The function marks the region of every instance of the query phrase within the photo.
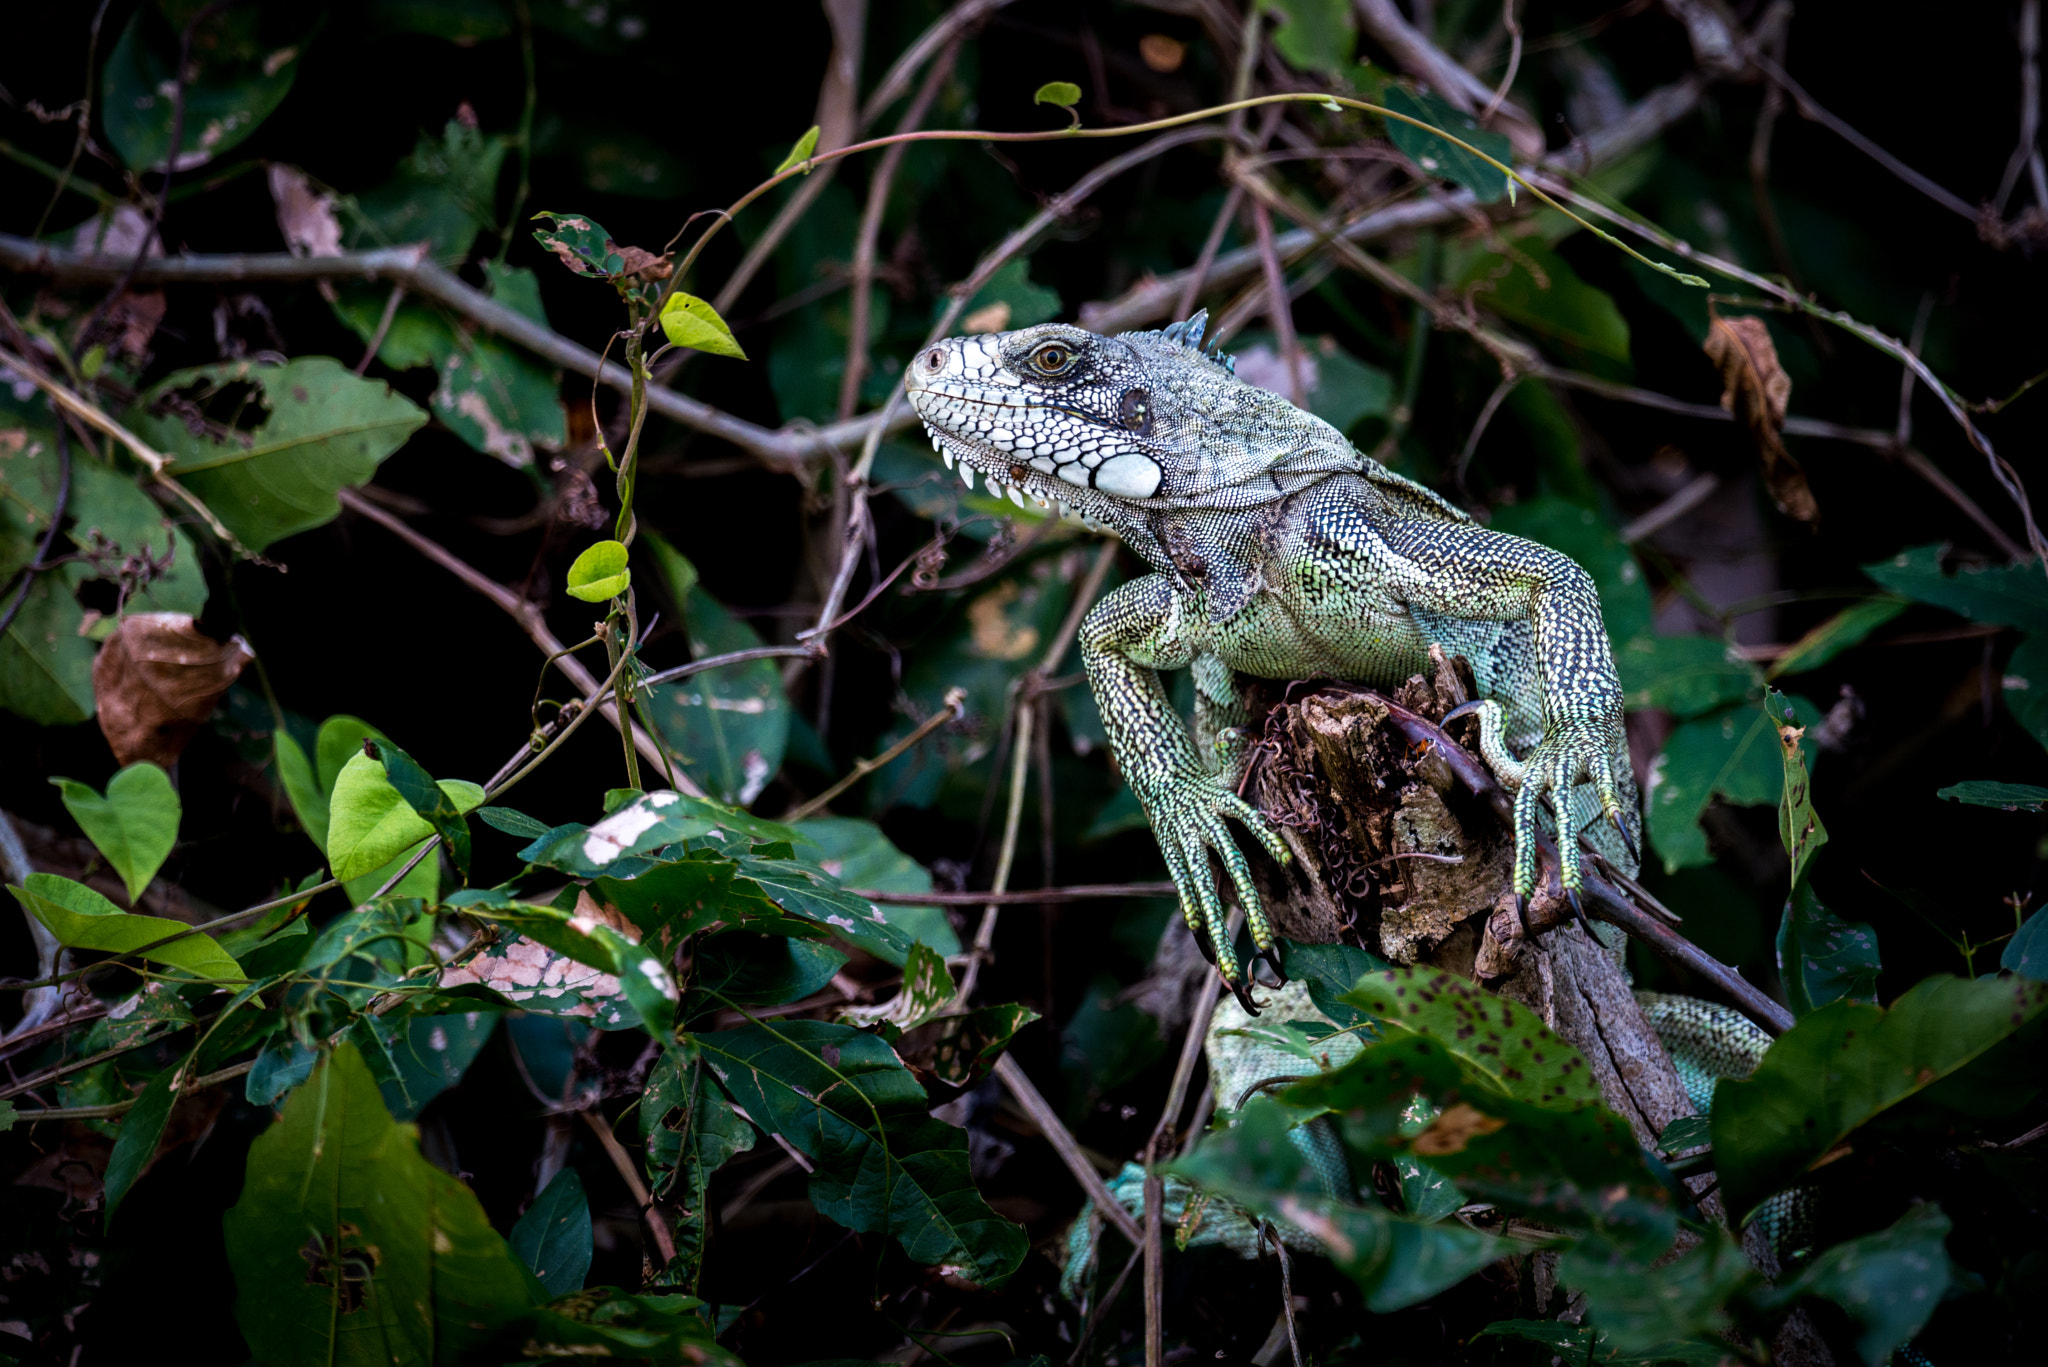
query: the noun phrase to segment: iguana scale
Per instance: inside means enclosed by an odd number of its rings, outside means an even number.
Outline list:
[[[1538,828],[1547,818],[1574,837],[1559,840],[1561,882],[1576,904],[1580,876],[1576,834],[1604,816],[1628,846],[1616,856],[1632,874],[1641,818],[1623,730],[1623,699],[1592,579],[1563,553],[1487,528],[1429,490],[1360,453],[1332,426],[1237,376],[1231,359],[1201,348],[1205,312],[1163,330],[1103,336],[1061,324],[945,340],[921,350],[906,372],[907,396],[945,459],[971,487],[976,474],[1018,503],[1066,509],[1115,532],[1156,571],[1111,591],[1085,617],[1079,644],[1118,767],[1150,817],[1192,931],[1247,1009],[1254,1010],[1207,860],[1213,852],[1238,890],[1258,954],[1285,978],[1272,929],[1226,820],[1236,820],[1282,862],[1289,852],[1270,822],[1235,793],[1249,749],[1235,674],[1277,679],[1327,677],[1390,687],[1425,669],[1431,643],[1468,658],[1478,683],[1482,753],[1516,792],[1514,890],[1524,900],[1535,890]],[[1171,708],[1157,671],[1190,667],[1197,688],[1193,735]]]

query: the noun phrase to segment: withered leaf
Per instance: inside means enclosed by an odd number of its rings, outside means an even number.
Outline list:
[[[1728,318],[1713,316],[1704,349],[1723,377],[1724,389],[1720,404],[1747,428],[1760,453],[1765,481],[1780,512],[1809,524],[1818,520],[1818,508],[1801,466],[1785,447],[1781,435],[1792,383],[1780,363],[1765,321],[1755,316]]]
[[[140,613],[123,618],[94,660],[93,681],[100,726],[121,765],[147,760],[166,768],[173,764],[200,724],[204,723],[254,654],[238,635],[223,644],[201,633],[189,613]]]

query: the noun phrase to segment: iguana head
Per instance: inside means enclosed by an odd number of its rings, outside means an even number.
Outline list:
[[[1110,525],[1136,542],[1151,514],[1177,509],[1250,507],[1285,495],[1339,470],[1358,470],[1363,461],[1335,428],[1236,376],[1232,359],[1200,349],[1207,312],[1162,330],[1107,337],[1062,324],[946,340],[922,349],[905,374],[908,397],[940,453],[972,487],[974,472],[1018,503],[1066,504],[1085,519]]]

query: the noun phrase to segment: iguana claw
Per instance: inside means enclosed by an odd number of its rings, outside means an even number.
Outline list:
[[[1565,893],[1576,919],[1586,934],[1598,943],[1598,938],[1594,933],[1594,929],[1582,905],[1577,889],[1566,888]]]
[[[1605,815],[1620,836],[1631,858],[1638,865],[1642,864],[1639,845],[1623,820],[1619,811],[1610,808]]]

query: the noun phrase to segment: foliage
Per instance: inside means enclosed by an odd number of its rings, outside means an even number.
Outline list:
[[[594,1356],[663,1363],[1138,1361],[1149,1315],[1173,1360],[1379,1362],[1763,1363],[1793,1315],[1840,1362],[2013,1360],[2041,1335],[2048,940],[2037,883],[2048,808],[2048,592],[2022,459],[2042,441],[2040,155],[2007,135],[2017,0],[1922,19],[1902,100],[1866,73],[1896,68],[1897,33],[1835,3],[1786,7],[1142,2],[1069,19],[1028,5],[743,6],[711,22],[688,7],[525,0],[376,0],[326,11],[146,0],[23,13],[0,65],[0,864],[20,920],[0,966],[6,1180],[0,1355],[61,1362],[184,1349],[219,1361],[489,1363]],[[1140,1276],[1074,1173],[1141,1183],[1202,976],[1071,649],[1085,593],[1145,571],[1084,528],[961,485],[904,429],[899,376],[930,338],[1076,320],[1110,331],[1161,326],[1183,296],[1204,307],[1244,377],[1285,388],[1376,460],[1579,562],[1599,590],[1646,792],[1645,890],[1792,1016],[1755,1069],[1649,1144],[1603,1101],[1590,1065],[1532,1012],[1456,975],[1388,964],[1355,944],[1289,946],[1287,969],[1359,1052],[1327,1069],[1326,1024],[1256,1027],[1319,1071],[1159,1134],[1157,1172],[1186,1188],[1160,1280]],[[1254,1262],[1193,1238],[1220,1201],[1272,1230]],[[961,890],[1123,883],[1123,895],[985,909]],[[1080,1230],[1107,1249],[1072,1302],[1051,1259]],[[1863,159],[1873,138],[1939,194]],[[1702,990],[1644,955],[1643,987]]]

